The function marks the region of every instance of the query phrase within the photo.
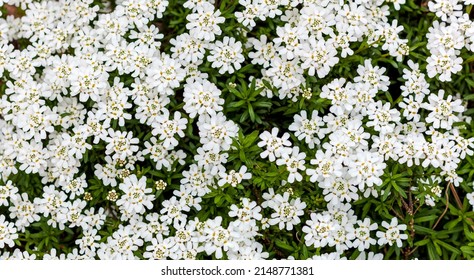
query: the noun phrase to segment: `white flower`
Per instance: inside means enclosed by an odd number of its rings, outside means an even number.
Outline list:
[[[109,156],[107,156],[103,159],[105,159],[106,163],[105,165],[97,164],[93,167],[95,168],[94,175],[98,177],[102,181],[105,186],[109,185],[114,186],[118,185],[117,184],[116,178],[118,174],[118,170],[116,168],[116,162]]]
[[[429,57],[427,59],[427,73],[428,77],[432,78],[439,74],[438,79],[443,82],[452,80],[452,75],[462,70],[462,58],[456,56],[455,50],[453,49],[446,50],[441,48],[438,52],[434,53]]]
[[[358,185],[362,191],[366,185],[370,187],[377,185],[381,185],[383,181],[379,178],[383,175],[386,165],[381,156],[377,153],[370,152],[366,151],[360,151],[352,155],[351,159],[348,164],[349,169],[348,173],[352,176],[352,183]]]
[[[88,217],[89,218],[85,220],[88,222],[88,227],[89,229],[94,228],[98,230],[100,230],[104,224],[107,216],[106,216],[104,208],[101,207],[97,209],[96,214],[94,208],[90,208],[90,209],[84,211],[84,215]]]
[[[13,120],[13,123],[20,128],[22,128],[25,133],[26,140],[33,138],[38,142],[46,138],[48,133],[55,131],[53,126],[58,116],[58,115],[47,106],[41,106],[37,104],[32,104],[23,112],[23,117],[17,120]]]
[[[292,152],[291,154],[287,153],[282,154],[282,157],[276,161],[277,166],[278,165],[286,165],[286,167],[289,172],[288,182],[293,183],[296,179],[296,181],[300,181],[302,180],[302,176],[299,172],[299,170],[303,171],[307,168],[304,166],[306,154],[303,152],[299,153],[299,147],[293,147]]]
[[[298,87],[302,84],[304,80],[303,73],[303,69],[298,65],[296,60],[289,60],[283,59],[278,56],[271,60],[271,65],[269,69],[265,73],[272,81],[274,86],[282,89],[283,90],[287,90]]]
[[[306,172],[310,177],[310,182],[318,182],[324,186],[330,185],[335,178],[342,176],[342,164],[341,160],[334,157],[330,151],[323,152],[322,150],[317,150],[315,158],[310,161],[313,168],[307,168]]]
[[[128,101],[128,97],[124,94],[119,94],[106,99],[98,104],[99,109],[96,113],[101,116],[101,119],[105,119],[104,124],[106,126],[110,126],[110,122],[113,120],[118,120],[118,124],[121,126],[125,126],[125,120],[131,120],[132,116],[125,111],[133,106]]]
[[[334,238],[333,234],[339,229],[339,225],[334,221],[332,220],[330,215],[325,214],[325,215],[318,213],[310,213],[311,220],[307,220],[305,225],[302,230],[306,234],[304,238],[306,246],[313,246],[317,248],[328,246],[334,246],[335,244]]]
[[[308,69],[308,74],[313,76],[317,73],[318,78],[323,78],[329,73],[331,68],[338,63],[339,59],[340,58],[336,57],[337,53],[335,49],[331,47],[333,43],[331,40],[326,41],[322,40],[317,40],[315,36],[311,36],[306,43],[301,46],[296,53],[301,57],[303,62],[301,66],[304,69]]]
[[[78,199],[77,199],[72,202],[70,201],[66,202],[65,207],[65,218],[69,223],[69,227],[74,227],[79,226],[83,228],[83,229],[87,229],[88,225],[88,221],[89,217],[83,215],[82,212],[83,210],[86,206],[86,202],[82,200]]]
[[[99,247],[99,243],[100,237],[97,233],[98,233],[97,229],[89,229],[85,231],[83,231],[82,237],[76,240],[75,242],[79,247],[79,252],[80,254],[95,253],[96,249]]]
[[[79,99],[81,102],[85,102],[89,99],[95,101],[99,101],[100,98],[108,84],[107,81],[108,76],[107,74],[94,69],[94,67],[82,66],[77,68],[73,68],[70,77],[71,85],[70,92],[71,96],[75,96],[79,94]]]
[[[400,121],[400,112],[395,109],[390,109],[390,103],[386,102],[384,105],[381,100],[375,103],[372,103],[368,106],[367,111],[370,120],[365,124],[368,126],[373,126],[376,131],[380,131],[381,134],[385,134],[393,132],[395,124]]]
[[[330,204],[337,205],[345,201],[350,202],[353,200],[357,200],[359,197],[357,193],[357,188],[350,184],[348,179],[343,177],[338,177],[328,185],[320,185],[324,188],[323,191],[324,199],[330,203]],[[347,177],[347,171],[343,172],[345,177]]]
[[[145,46],[154,48],[159,49],[160,45],[161,47],[161,42],[157,41],[158,40],[163,39],[164,35],[160,33],[159,34],[159,30],[155,25],[147,26],[145,25],[139,28],[138,29],[138,33],[136,30],[132,30],[131,29],[129,38],[131,39],[135,39],[138,44],[138,46]],[[168,1],[158,1],[164,3]]]
[[[197,165],[203,167],[211,173],[209,174],[216,175],[219,173],[225,173],[225,168],[223,164],[227,163],[228,153],[218,153],[210,151],[206,151],[201,147],[197,148],[197,154],[193,158],[197,161]]]
[[[202,199],[201,197],[197,197],[191,194],[193,191],[192,189],[184,185],[180,185],[180,191],[176,190],[173,192],[174,195],[180,197],[180,202],[182,202],[185,208],[190,208],[192,207],[199,211],[202,207],[201,206]]]
[[[420,163],[420,159],[422,159],[424,155],[423,152],[423,147],[426,141],[422,133],[409,133],[404,139],[401,145],[397,145],[395,151],[398,157],[398,162],[403,163],[407,163],[407,166],[410,167],[414,164],[419,165]]]
[[[155,87],[159,92],[163,91],[168,88],[173,89],[179,87],[180,83],[186,75],[185,71],[182,67],[180,63],[166,54],[162,53],[161,56],[153,58],[153,62],[147,67],[146,73],[147,77],[146,82],[151,86]]]
[[[229,260],[235,259],[238,260],[263,260],[268,258],[269,257],[269,253],[267,252],[263,252],[263,247],[264,246],[259,243],[253,242],[250,246],[244,247],[239,247],[238,254],[234,256],[234,251],[230,252],[229,250],[228,255]]]
[[[182,34],[177,36],[178,37],[170,39],[170,44],[174,46],[171,47],[172,57],[181,61],[183,65],[187,65],[192,62],[192,63],[196,63],[204,58],[205,52],[209,45],[205,41],[198,39],[192,36],[187,33]]]
[[[22,50],[23,51],[17,50],[13,51],[10,55],[10,59],[8,64],[5,64],[5,69],[9,71],[10,75],[13,79],[24,79],[31,75],[34,75],[36,71],[35,67],[39,66],[39,61],[35,59],[37,53],[31,46],[26,49]]]
[[[462,15],[462,11],[461,11],[463,7],[459,2],[458,0],[434,0],[428,2],[428,7],[431,12],[435,12],[437,17],[439,17],[444,21],[448,21],[448,16],[453,16],[458,17]]]
[[[286,230],[292,230],[294,225],[298,225],[301,221],[299,217],[303,215],[304,213],[303,209],[307,208],[306,207],[306,203],[301,201],[300,198],[293,199],[289,201],[289,194],[290,193],[286,192],[282,195],[278,194],[272,199],[274,201],[268,206],[272,208],[275,212],[271,214],[271,218],[269,221],[269,225],[274,225],[278,224],[280,230],[286,228]]]
[[[233,241],[233,234],[230,230],[226,229],[221,226],[222,219],[223,218],[219,216],[214,219],[206,221],[206,226],[204,230],[204,234],[201,236],[200,241],[203,242],[203,248],[206,254],[210,255],[214,253],[217,259],[221,259],[223,256],[223,252],[227,251],[231,249],[235,250],[238,249],[238,244]]]
[[[18,162],[21,163],[19,169],[27,173],[27,174],[32,173],[44,172],[47,164],[46,159],[49,158],[48,151],[42,147],[41,141],[40,144],[36,143],[29,144],[25,143],[26,144],[20,151],[20,153],[17,158]]]
[[[377,244],[382,245],[387,244],[391,246],[395,243],[396,243],[397,247],[402,247],[402,240],[406,240],[408,238],[407,234],[404,234],[400,232],[406,230],[407,226],[403,224],[398,225],[398,219],[395,217],[393,217],[389,225],[386,221],[382,221],[382,226],[386,228],[386,232],[380,231],[377,232],[376,235],[379,238]]]
[[[210,56],[207,57],[207,61],[212,62],[211,66],[214,68],[218,68],[221,75],[227,72],[230,74],[234,73],[234,71],[241,68],[241,64],[245,60],[242,54],[242,42],[236,42],[235,38],[225,36],[222,41],[217,41],[212,45],[210,47]]]
[[[372,60],[368,59],[364,61],[364,66],[359,65],[357,69],[358,76],[354,78],[354,82],[367,82],[379,91],[387,91],[390,84],[389,77],[384,75],[383,75],[386,69],[382,67],[376,66],[372,66]]]
[[[9,206],[9,200],[14,197],[15,197],[18,192],[18,188],[17,187],[13,185],[12,181],[8,181],[4,184],[1,184],[0,187],[0,206]]]
[[[474,209],[474,192],[470,192],[472,193],[468,193],[466,196],[466,198],[467,198],[470,205],[473,206]]]
[[[430,27],[426,36],[428,40],[427,48],[432,52],[437,52],[441,48],[448,50],[451,49],[462,49],[464,46],[464,39],[457,25],[455,24],[446,26],[445,22],[439,23],[438,21],[434,21],[432,27]]]
[[[305,3],[304,7],[300,11],[300,19],[298,23],[304,27],[313,35],[319,38],[323,34],[330,35],[332,32],[331,26],[334,26],[336,23],[335,18],[335,14],[330,7],[324,7],[325,5],[321,3],[321,5],[316,2],[312,3]]]
[[[127,132],[115,131],[111,127],[108,131],[109,136],[104,139],[108,143],[106,147],[106,154],[109,155],[113,153],[113,159],[125,160],[128,156],[132,156],[136,152],[138,151],[138,145],[139,141],[137,138],[133,138],[133,133],[130,131]]]
[[[351,2],[342,6],[342,9],[337,9],[336,22],[340,24],[347,25],[349,32],[353,32],[355,36],[360,37],[367,32],[367,25],[369,17],[367,16],[368,12],[364,5],[358,5],[357,2]]]
[[[304,27],[294,26],[287,24],[282,27],[277,27],[276,31],[278,36],[273,40],[276,45],[281,45],[277,50],[281,57],[285,58],[289,60],[293,60],[297,51],[301,46],[301,41],[307,40],[308,36],[307,31]]]
[[[253,38],[249,38],[249,43],[255,50],[255,52],[250,52],[248,57],[252,59],[252,64],[259,64],[266,68],[270,65],[270,61],[275,58],[276,53],[275,46],[273,42],[267,42],[267,35],[261,35],[259,39]]]
[[[338,28],[338,34],[330,34],[333,40],[334,47],[341,50],[340,56],[345,59],[349,54],[349,56],[354,54],[354,50],[351,49],[350,44],[352,42],[357,41],[357,39],[354,35],[354,31],[349,28],[349,26],[345,25],[339,25]]]
[[[425,120],[429,123],[433,123],[433,127],[436,128],[451,129],[453,123],[459,121],[459,119],[456,113],[461,113],[464,111],[464,107],[462,104],[462,100],[458,99],[453,101],[453,97],[450,95],[445,99],[445,90],[439,90],[438,94],[432,94],[428,96],[429,103],[424,103],[423,106],[424,109],[431,111],[428,116]]]
[[[384,257],[382,253],[378,253],[376,254],[373,252],[368,252],[368,254],[367,255],[365,251],[362,251],[359,256],[358,256],[356,260],[383,260]]]
[[[286,154],[291,152],[289,146],[291,146],[291,142],[288,140],[290,136],[288,133],[284,133],[282,137],[278,137],[278,128],[274,127],[271,132],[265,131],[259,136],[261,140],[257,145],[260,147],[266,147],[266,150],[259,155],[263,158],[269,157],[269,161],[274,161],[282,156],[282,154]]]
[[[213,112],[208,115],[206,114],[200,115],[198,125],[200,127],[199,136],[201,137],[200,141],[203,145],[204,150],[217,152],[218,151],[225,151],[229,149],[232,143],[232,138],[237,136],[239,129],[237,125],[233,121],[227,120],[222,112],[216,113]]]
[[[77,196],[78,196],[84,193],[84,188],[87,188],[86,175],[84,174],[79,177],[71,181],[63,187],[63,189],[66,193],[70,193],[70,198],[73,199]]]
[[[133,256],[134,251],[138,250],[139,246],[143,246],[143,241],[130,225],[124,227],[123,225],[119,225],[119,227],[112,235],[107,238],[107,244],[112,250],[111,255],[106,257],[105,259],[114,259],[118,260],[123,259],[125,260],[130,259],[135,259],[134,254]],[[99,248],[98,256],[102,255],[100,251],[103,248]]]
[[[349,83],[344,86],[346,80],[343,78],[332,80],[329,84],[323,86],[322,91],[319,97],[330,99],[333,106],[329,107],[331,112],[337,115],[341,115],[352,111],[355,104],[355,101],[354,97],[355,93],[351,88],[351,84]]]
[[[186,202],[182,200],[178,200],[176,196],[172,196],[171,199],[163,201],[162,206],[160,213],[161,215],[160,220],[164,222],[169,225],[173,223],[175,225],[187,220],[186,219],[187,215],[186,215],[181,212],[185,211],[189,211],[190,210],[189,206],[184,203]]]
[[[196,12],[190,14],[185,18],[190,22],[186,26],[192,36],[198,39],[203,39],[207,41],[215,41],[215,35],[220,35],[222,32],[218,24],[224,23],[225,18],[220,16],[221,14],[220,10],[214,11],[214,5],[208,2],[204,2],[200,5],[196,6]]]
[[[209,3],[214,5],[215,4],[215,0],[205,0],[207,1],[199,0],[188,0],[183,4],[183,8],[184,7],[188,9],[191,9],[193,12],[196,11],[197,7],[204,4],[205,3]]]
[[[184,91],[183,95],[185,104],[183,108],[189,115],[192,118],[196,117],[197,114],[201,115],[204,113],[220,112],[223,108],[224,100],[220,97],[221,91],[212,83],[207,80],[199,80],[189,84],[189,83],[184,86]]]
[[[123,179],[125,180],[118,186],[124,193],[116,203],[127,211],[131,211],[135,213],[143,214],[146,209],[151,209],[153,206],[152,202],[156,198],[151,194],[152,189],[146,187],[146,182],[147,178],[144,176],[138,180],[137,176],[134,174],[130,176]]]
[[[262,218],[261,211],[261,207],[256,205],[258,204],[254,201],[251,201],[247,198],[243,198],[241,204],[242,204],[240,209],[236,204],[231,205],[229,213],[229,217],[237,217],[238,221],[241,223],[248,223],[253,219],[257,220],[261,220]]]
[[[403,99],[401,103],[399,105],[400,108],[404,109],[403,112],[403,116],[408,120],[412,120],[416,122],[420,121],[421,115],[420,117],[419,110],[421,109],[422,103],[413,99],[413,95]]]
[[[311,119],[308,118],[306,111],[301,111],[300,114],[294,114],[294,122],[290,125],[288,129],[295,132],[295,136],[300,140],[304,139],[309,148],[313,149],[316,144],[320,144],[320,140],[325,136],[326,130],[321,128],[324,124],[322,118],[318,116],[318,111],[314,110],[311,114]]]
[[[319,255],[315,255],[309,259],[313,260],[347,260],[347,258],[345,257],[341,257],[341,254],[337,252],[332,252],[334,253],[327,253]]]
[[[358,226],[355,230],[354,235],[355,233],[355,240],[351,243],[353,243],[353,247],[358,249],[358,250],[362,252],[366,249],[369,249],[370,245],[374,245],[376,244],[376,240],[370,236],[370,232],[376,229],[377,229],[377,223],[371,223],[370,218],[366,218],[362,221],[358,220],[357,222]]]
[[[164,239],[161,235],[157,235],[159,236],[151,240],[152,244],[146,247],[146,251],[143,256],[144,258],[154,260],[163,260],[169,258],[173,258],[174,255],[176,250],[176,247],[174,246],[175,242],[172,238],[168,238]]]
[[[11,205],[8,209],[10,218],[16,219],[15,224],[19,232],[24,232],[26,228],[32,223],[40,220],[40,216],[37,214],[39,209],[35,204],[28,199],[28,193],[22,193],[21,195],[17,194],[11,198]]]
[[[54,227],[56,227],[56,223],[55,219],[60,215],[64,214],[66,208],[65,208],[67,197],[67,195],[62,191],[57,190],[53,185],[43,187],[43,192],[42,197],[38,197],[34,199],[34,204],[36,205],[38,213],[42,213],[45,217],[50,216],[53,218],[47,224],[53,224]],[[64,228],[64,226],[61,227]]]
[[[4,215],[0,215],[0,249],[4,249],[6,243],[9,247],[14,247],[14,242],[18,237],[17,230],[14,224],[14,223],[6,221]]]
[[[189,170],[183,170],[182,174],[184,178],[180,181],[181,185],[186,187],[190,189],[190,193],[191,195],[200,197],[210,192],[209,186],[212,185],[212,181],[213,177],[210,173],[210,171],[199,166],[193,163],[189,168]]]
[[[235,187],[242,182],[243,179],[249,180],[252,176],[251,173],[247,173],[247,168],[244,164],[237,173],[235,170],[232,170],[228,173],[221,173],[218,175],[222,178],[218,181],[218,186],[223,186],[225,183],[229,184],[233,187]]]
[[[182,138],[184,137],[184,130],[186,129],[188,121],[186,118],[182,118],[180,112],[176,111],[174,114],[173,119],[168,118],[170,117],[167,112],[161,116],[157,117],[157,121],[152,124],[153,129],[152,131],[152,135],[159,136],[159,140],[163,140],[162,145],[166,150],[171,150],[178,145],[178,140],[174,138],[176,134],[177,135]]]

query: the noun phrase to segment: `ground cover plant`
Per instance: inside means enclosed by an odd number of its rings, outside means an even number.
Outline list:
[[[0,259],[472,259],[474,255],[474,155],[474,107],[474,45],[473,0],[239,0],[134,0],[118,1],[78,0],[0,0],[0,225]]]

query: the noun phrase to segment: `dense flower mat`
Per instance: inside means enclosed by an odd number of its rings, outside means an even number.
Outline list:
[[[474,161],[474,124],[472,120],[474,93],[474,43],[473,0],[239,0],[134,0],[118,1],[78,0],[0,0],[2,14],[0,25],[0,259],[384,259],[469,259],[474,257],[473,189]]]

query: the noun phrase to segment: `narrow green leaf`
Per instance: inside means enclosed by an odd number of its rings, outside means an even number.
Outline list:
[[[276,246],[282,249],[289,251],[294,251],[294,248],[290,245],[288,244],[284,241],[280,240],[276,240],[275,243]]]

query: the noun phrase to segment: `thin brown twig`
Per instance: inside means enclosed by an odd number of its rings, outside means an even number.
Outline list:
[[[410,212],[410,208],[408,204],[406,202],[402,197],[400,197],[402,204],[402,205],[407,212]]]
[[[451,182],[448,185],[452,192],[455,199],[457,205],[459,209],[462,209],[463,208],[463,204],[460,199],[454,186]]]
[[[422,205],[423,204],[419,204],[417,208],[415,209],[414,214],[414,215],[418,212]]]
[[[413,206],[414,208],[413,202],[411,188],[409,188],[408,193],[408,208],[407,213],[410,217],[409,226],[410,236],[413,240],[415,236],[414,221],[414,215]]]
[[[295,233],[296,240],[297,238],[298,243],[302,243],[301,240],[298,235],[298,232]]]
[[[393,206],[390,206],[391,209],[394,213],[400,220],[404,220],[404,217],[393,208]]]
[[[412,250],[407,253],[407,256],[409,256],[413,254],[419,247],[420,246],[416,246],[416,247],[412,249]]]
[[[409,205],[412,212],[413,212],[413,201],[412,197],[411,186],[409,190],[408,191],[408,195],[409,193],[408,197],[409,201]]]
[[[441,220],[445,215],[446,214],[449,207],[449,188],[446,188],[445,192],[446,200],[446,205],[445,209],[441,215],[433,226],[432,229],[436,228],[436,227],[439,223]]]

